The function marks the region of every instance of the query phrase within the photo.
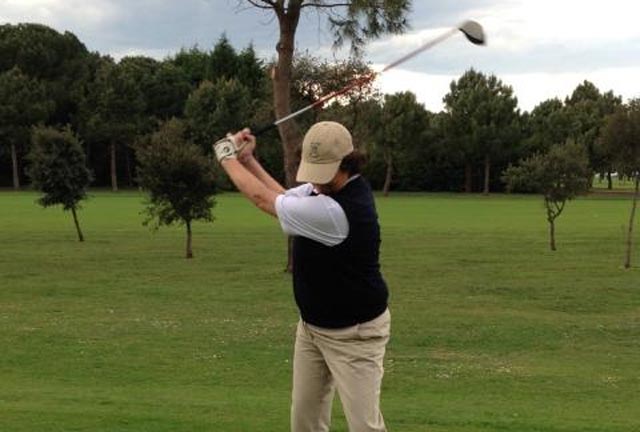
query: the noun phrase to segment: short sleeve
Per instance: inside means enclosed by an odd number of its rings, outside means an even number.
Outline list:
[[[349,226],[347,218],[341,206],[331,197],[324,195],[311,195],[313,187],[310,183],[291,189],[276,198],[276,212],[284,233],[295,236],[301,236],[321,243],[327,246],[335,246],[341,243],[348,236]]]

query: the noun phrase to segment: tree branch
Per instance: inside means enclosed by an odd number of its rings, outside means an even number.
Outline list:
[[[554,211],[552,206],[553,202],[551,199],[545,196],[545,205],[547,212],[547,219],[549,223],[553,223],[553,222],[557,216]]]
[[[277,5],[276,4],[273,0],[245,0],[252,5],[257,8],[269,10],[271,9],[275,9]]]
[[[288,5],[286,8],[287,14],[291,11],[295,12],[299,12],[300,10],[303,6],[304,0],[289,0]]]
[[[350,6],[350,3],[335,3],[327,4],[311,3],[307,3],[300,6],[301,9],[311,7],[318,9],[329,9],[337,7],[346,7]]]

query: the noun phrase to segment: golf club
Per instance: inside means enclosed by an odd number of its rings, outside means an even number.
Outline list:
[[[257,136],[276,127],[280,124],[292,119],[309,110],[322,105],[326,102],[336,97],[346,93],[355,87],[363,85],[375,79],[378,75],[387,71],[405,62],[419,54],[429,49],[461,31],[471,43],[482,46],[485,42],[485,36],[481,25],[475,21],[469,20],[463,23],[459,26],[451,29],[445,33],[434,39],[426,42],[416,49],[384,67],[380,72],[357,78],[342,89],[327,94],[311,104],[303,108],[277,120],[267,126],[261,127],[253,131],[253,135]]]

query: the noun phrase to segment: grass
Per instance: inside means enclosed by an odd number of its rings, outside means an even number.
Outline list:
[[[35,193],[0,193],[0,431],[288,431],[292,344],[297,316],[288,275],[283,273],[286,242],[275,221],[259,213],[236,194],[220,195],[214,225],[195,225],[194,260],[184,260],[184,234],[181,228],[164,228],[154,234],[141,225],[142,196],[137,193],[96,193],[79,214],[88,241],[77,243],[71,217],[58,209],[42,209],[35,204]],[[557,226],[558,252],[550,253],[541,199],[532,196],[400,195],[377,199],[383,232],[382,267],[391,289],[392,339],[388,348],[382,405],[391,431],[637,432],[640,347],[640,248],[635,244],[633,269],[622,270],[623,231],[631,204],[627,197],[585,198],[569,203]],[[348,430],[337,403],[333,431]]]
[[[594,192],[624,192],[631,193],[635,190],[635,185],[633,179],[627,178],[620,178],[616,176],[613,178],[611,191],[608,188],[608,183],[606,178],[600,178],[597,175],[593,183],[593,188]]]

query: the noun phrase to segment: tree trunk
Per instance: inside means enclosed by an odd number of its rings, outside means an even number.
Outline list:
[[[292,65],[295,46],[295,36],[300,14],[300,7],[299,2],[290,2],[286,10],[276,10],[279,23],[280,35],[276,48],[278,53],[277,63],[273,75],[274,109],[277,119],[281,118],[291,113],[291,91]],[[282,142],[284,158],[285,181],[287,189],[295,185],[295,175],[298,163],[297,151],[301,141],[301,134],[294,120],[289,120],[279,125],[278,129]]]
[[[546,196],[544,202],[547,215],[547,220],[549,224],[549,243],[551,251],[556,251],[555,232],[555,219],[559,213],[554,213],[552,206],[552,201]],[[560,208],[560,212],[562,211]]]
[[[484,183],[483,194],[485,195],[489,195],[490,191],[490,178],[491,162],[490,157],[487,153],[485,156],[484,163]]]
[[[113,141],[110,145],[110,169],[112,189],[114,192],[118,192],[117,172],[116,159],[116,145]]]
[[[193,258],[192,245],[192,236],[191,221],[187,221],[186,224],[187,235],[186,246],[186,258],[189,259]]]
[[[13,186],[15,190],[19,190],[20,188],[19,169],[18,164],[18,160],[16,147],[14,143],[11,143],[11,156],[12,160],[13,178]]]
[[[613,189],[612,174],[610,170],[608,170],[607,173],[607,182],[608,182],[607,186],[608,190],[612,190]]]
[[[92,153],[92,147],[90,143],[86,141],[85,146],[85,153],[87,162],[89,163]]]
[[[640,173],[637,173],[635,180],[635,189],[633,199],[632,208],[630,216],[627,237],[627,245],[625,257],[624,267],[627,269],[631,267],[631,260],[633,229],[637,204],[640,194]]]
[[[350,130],[354,133],[355,133],[359,118],[359,105],[361,101],[360,97],[355,101],[351,101],[352,109],[352,119],[350,127]]]
[[[91,159],[92,154],[91,153],[92,147],[90,143],[88,142],[85,143],[85,159],[88,166],[92,166]]]
[[[126,148],[125,151],[125,160],[127,175],[127,185],[130,187],[134,186],[133,185],[133,177],[131,159],[131,152],[130,148]]]
[[[472,166],[471,162],[467,161],[466,163],[465,161],[465,190],[464,188],[465,193],[472,193],[472,185],[473,187],[472,180]]]
[[[388,196],[392,179],[393,169],[393,159],[391,155],[392,154],[385,154],[385,161],[387,166],[385,180],[383,188],[383,194],[385,197]]]
[[[278,53],[276,65],[273,71],[274,110],[277,120],[291,113],[291,83],[293,58],[295,47],[295,35],[300,15],[300,1],[290,1],[286,9],[283,5],[278,3],[274,7],[278,20],[280,33],[276,49]],[[284,158],[285,188],[293,187],[296,183],[295,177],[298,164],[298,151],[302,138],[299,130],[294,120],[289,120],[279,125],[278,130],[281,138]],[[293,268],[292,239],[288,239],[287,264],[284,271],[291,272]]]
[[[79,241],[82,242],[84,241],[84,237],[80,227],[75,207],[72,207],[71,210]]]

